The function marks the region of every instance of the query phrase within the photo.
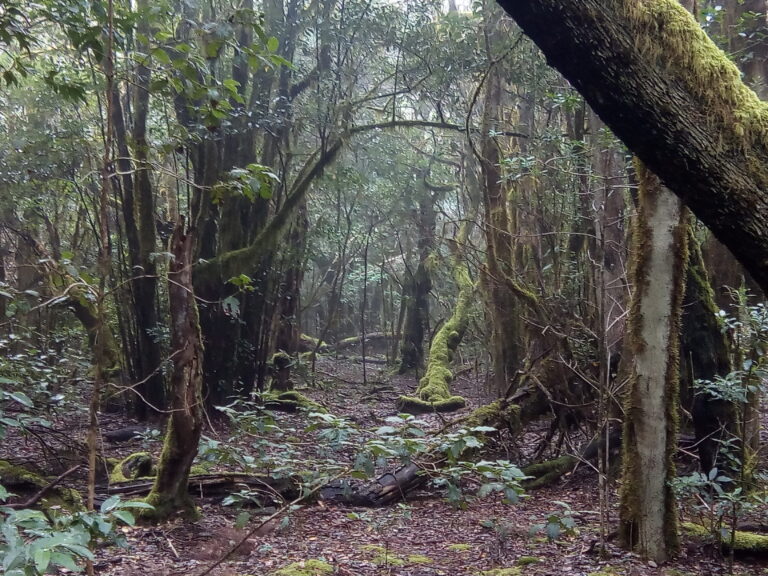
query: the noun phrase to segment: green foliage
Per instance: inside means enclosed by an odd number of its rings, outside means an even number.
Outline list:
[[[0,507],[0,554],[4,573],[8,576],[35,576],[49,573],[51,568],[62,568],[74,572],[81,572],[83,560],[93,559],[92,546],[99,542],[107,542],[125,547],[126,542],[120,531],[115,529],[119,524],[134,525],[135,518],[131,510],[152,508],[145,503],[136,501],[122,502],[119,497],[113,496],[103,503],[98,512],[79,512],[71,514],[60,510],[51,509],[47,515],[37,510],[16,510]]]
[[[546,518],[544,523],[533,525],[530,530],[531,534],[544,533],[549,541],[555,541],[563,535],[568,536],[574,536],[578,533],[573,512],[567,503],[560,501],[554,501],[561,508],[556,512],[550,513]]]
[[[768,503],[768,495],[758,492],[748,493],[731,478],[721,472],[715,467],[707,474],[697,472],[685,477],[677,478],[672,484],[681,504],[682,509],[695,518],[697,522],[718,545],[730,545],[735,534],[736,524],[745,514],[765,510]]]

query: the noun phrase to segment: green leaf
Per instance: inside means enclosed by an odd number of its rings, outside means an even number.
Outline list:
[[[501,489],[501,484],[497,483],[486,483],[481,486],[477,493],[478,497],[483,498],[487,496],[492,493]]]
[[[112,514],[115,518],[119,520],[125,524],[132,527],[135,523],[135,519],[134,515],[130,512],[126,510],[115,510]],[[105,532],[106,535],[110,532]]]
[[[76,564],[72,554],[65,552],[52,552],[51,557],[51,563],[55,565],[60,566],[64,568],[73,572],[78,572],[82,569]]]
[[[100,512],[105,513],[110,512],[116,508],[120,502],[120,498],[118,495],[114,495],[106,499],[100,507]]]
[[[267,49],[271,52],[275,52],[278,50],[279,46],[279,42],[277,38],[275,37],[270,37],[267,41]]]
[[[235,527],[238,529],[242,529],[247,525],[250,520],[250,513],[243,511],[236,517]]]
[[[169,66],[172,64],[171,58],[166,51],[161,48],[156,48],[151,52],[152,58],[153,58],[162,64],[165,64]]]
[[[17,402],[27,407],[33,407],[33,403],[27,395],[22,392],[10,392],[10,397]]]
[[[132,501],[122,502],[118,508],[125,509],[141,509],[154,510],[154,506],[146,502],[141,501],[137,500],[130,500]]]
[[[546,537],[551,541],[557,540],[561,533],[561,529],[558,523],[548,523],[546,527]]]
[[[49,566],[51,558],[51,553],[50,549],[44,548],[35,551],[34,556],[34,561],[36,570],[40,573],[43,574]]]

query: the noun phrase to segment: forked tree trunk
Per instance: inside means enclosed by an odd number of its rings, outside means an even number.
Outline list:
[[[688,216],[680,200],[662,185],[656,176],[638,162],[639,204],[632,240],[632,259],[630,272],[634,288],[628,330],[629,350],[633,358],[626,404],[621,501],[621,536],[624,545],[637,550],[642,556],[660,562],[666,560],[678,547],[677,522],[673,496],[669,483],[675,472],[672,457],[675,449],[677,425],[679,355],[678,348],[682,298],[684,289]]]
[[[152,490],[147,498],[147,502],[155,506],[154,518],[163,519],[176,510],[182,510],[189,513],[195,510],[187,490],[190,469],[197,452],[202,429],[202,366],[203,352],[197,307],[193,291],[192,278],[193,230],[184,233],[183,219],[177,226],[172,237],[170,249],[175,258],[170,262],[168,287],[171,322],[171,355],[173,362],[170,391],[172,412],[169,419],[157,474]]]

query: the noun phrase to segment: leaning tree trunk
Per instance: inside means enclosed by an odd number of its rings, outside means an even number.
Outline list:
[[[184,232],[184,221],[177,225],[172,238],[170,250],[174,257],[170,263],[168,287],[171,322],[171,356],[173,360],[173,371],[171,377],[171,415],[169,419],[163,448],[158,466],[157,477],[146,501],[156,507],[153,516],[157,519],[165,518],[173,511],[182,509],[189,513],[194,512],[194,507],[187,490],[190,469],[197,452],[202,429],[202,364],[203,352],[197,307],[192,285],[193,231]]]
[[[642,555],[658,562],[666,560],[678,547],[677,520],[673,494],[669,484],[675,472],[672,456],[675,449],[677,427],[679,340],[681,308],[685,277],[687,213],[678,199],[662,185],[656,176],[638,162],[639,204],[632,240],[633,252],[630,272],[634,288],[628,329],[629,351],[633,357],[626,403],[620,521],[620,531],[624,545],[635,549]]]
[[[764,290],[768,284],[768,107],[742,82],[739,70],[706,35],[695,18],[673,0],[497,0],[537,44],[552,64],[568,79],[619,138],[673,190],[746,267]]]
[[[459,289],[458,299],[451,318],[437,331],[431,344],[426,371],[417,388],[415,397],[401,396],[398,401],[398,409],[409,413],[448,412],[460,409],[466,405],[463,397],[451,395],[450,386],[453,376],[450,366],[455,352],[460,344],[469,322],[469,313],[475,292],[475,288],[466,265],[461,258],[461,248],[466,242],[469,233],[471,217],[463,223],[456,240],[452,243],[453,253],[454,278]]]

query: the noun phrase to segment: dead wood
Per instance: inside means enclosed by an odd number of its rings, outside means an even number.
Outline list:
[[[77,464],[57,477],[24,502],[8,504],[4,507],[12,509],[24,509],[33,507],[38,502],[52,489],[58,485],[61,481],[79,469],[81,465]]]

